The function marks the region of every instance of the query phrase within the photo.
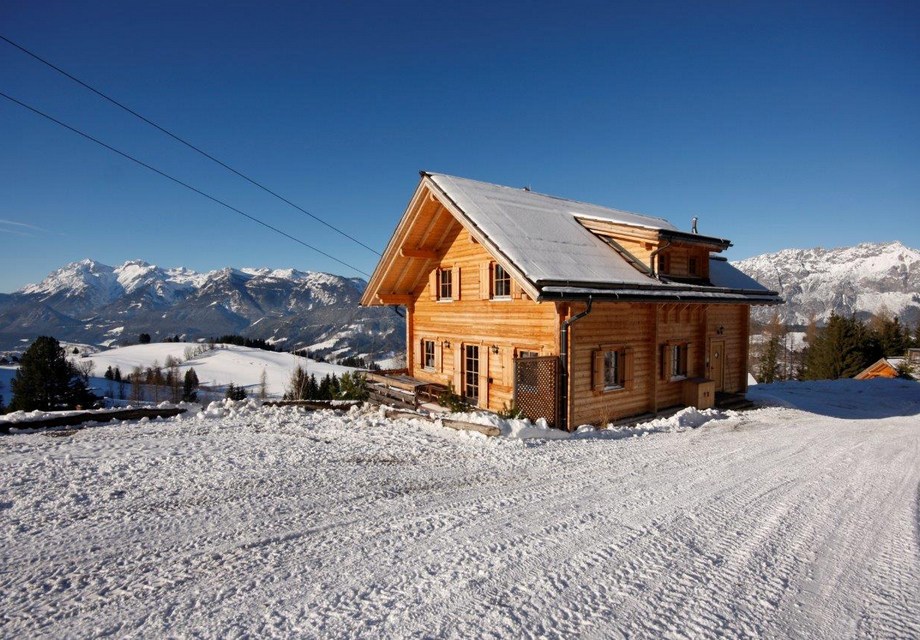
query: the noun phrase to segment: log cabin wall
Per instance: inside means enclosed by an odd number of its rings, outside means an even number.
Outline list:
[[[730,393],[744,393],[747,389],[749,323],[750,306],[742,304],[734,305],[710,305],[707,315],[707,336],[709,345],[715,340],[725,340],[725,354],[724,391]],[[708,370],[705,375],[711,375]]]
[[[571,336],[569,428],[575,428],[582,424],[605,424],[611,421],[683,405],[685,388],[689,379],[709,377],[709,345],[713,339],[723,341],[725,365],[723,391],[740,394],[746,390],[749,305],[712,305],[696,303],[595,303],[591,314],[572,325]],[[606,389],[597,384],[596,354],[609,349],[622,351],[627,359],[626,374],[622,388]],[[670,348],[676,345],[686,350],[686,372],[673,377],[670,365]],[[583,305],[573,305],[571,315],[583,309]]]
[[[591,313],[572,325],[570,331],[571,349],[569,373],[571,409],[568,422],[570,429],[588,423],[604,423],[624,417],[640,414],[650,410],[654,390],[650,373],[655,368],[654,333],[654,304],[595,302]],[[608,350],[627,350],[627,358],[632,360],[622,388],[606,390],[597,382],[594,365],[596,353]],[[573,305],[573,314],[583,310],[585,305]]]
[[[513,283],[511,295],[503,299],[492,299],[490,281],[494,262],[489,253],[457,223],[441,246],[447,247],[441,252],[434,269],[451,270],[454,288],[459,283],[459,297],[454,293],[452,301],[437,300],[435,276],[427,278],[424,285],[413,293],[414,302],[409,309],[407,324],[411,326],[409,348],[410,375],[418,379],[447,385],[452,384],[458,394],[462,391],[463,344],[479,345],[481,407],[496,411],[513,403],[513,360],[520,351],[536,352],[540,355],[558,354],[558,319],[555,302],[535,303]],[[433,341],[435,350],[435,366],[429,369],[424,366],[423,342]]]
[[[683,404],[684,380],[690,378],[705,377],[706,325],[707,305],[673,303],[658,305],[658,343],[656,349],[656,368],[655,379],[658,386],[656,411]],[[669,363],[668,354],[661,352],[674,345],[684,346],[686,350],[686,374],[674,378],[668,369]]]

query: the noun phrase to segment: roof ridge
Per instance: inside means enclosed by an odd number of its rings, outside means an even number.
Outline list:
[[[605,209],[615,212],[655,220],[659,220],[670,225],[673,224],[666,218],[648,214],[580,200],[573,199],[531,190],[531,188],[513,187],[496,183],[443,173],[433,172],[429,172],[423,170],[419,172],[421,176],[436,177],[440,177],[477,183],[510,190],[517,193],[522,192],[529,193],[538,196],[552,199],[563,202],[568,202],[579,205],[583,205]],[[583,214],[577,214],[583,217],[590,217]]]

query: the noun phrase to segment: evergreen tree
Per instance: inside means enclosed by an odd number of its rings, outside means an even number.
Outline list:
[[[114,372],[111,366],[108,366],[104,374],[104,378],[108,380],[114,380]]]
[[[236,401],[242,400],[246,399],[247,395],[245,387],[241,386],[236,386],[232,381],[227,388],[225,396],[228,399]]]
[[[193,402],[197,401],[197,392],[199,385],[199,381],[194,368],[189,368],[184,375],[182,400],[188,402]]]
[[[148,333],[141,333],[139,336],[139,343],[142,344],[149,344],[151,341],[151,335]]]
[[[843,377],[853,377],[871,363],[872,349],[869,333],[864,324],[853,316],[848,318],[832,314],[827,325],[818,335],[813,344],[809,346],[804,379],[837,379]]]
[[[345,373],[340,379],[340,390],[337,396],[341,399],[356,400],[366,400],[368,396],[365,376],[359,372]]]
[[[86,382],[71,362],[67,359],[65,351],[57,340],[48,336],[43,336],[36,339],[22,356],[21,365],[11,383],[13,395],[10,405],[11,410],[52,410],[73,408],[77,406],[88,406],[96,399],[86,386]]]

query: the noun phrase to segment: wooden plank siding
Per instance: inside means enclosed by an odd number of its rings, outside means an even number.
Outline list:
[[[570,326],[571,353],[569,369],[570,396],[572,407],[568,421],[570,429],[586,423],[602,423],[628,416],[640,414],[649,410],[653,392],[649,371],[654,370],[655,356],[653,346],[655,305],[643,304],[595,302],[590,314]],[[620,389],[608,391],[594,391],[593,364],[594,353],[606,345],[632,347],[632,378]],[[574,314],[584,309],[584,305],[573,305]]]
[[[412,307],[409,349],[410,375],[421,380],[452,385],[459,394],[463,362],[462,345],[473,344],[480,346],[480,389],[481,407],[496,411],[511,405],[513,397],[513,359],[519,350],[534,351],[541,355],[558,354],[558,318],[555,302],[535,303],[514,284],[511,299],[490,300],[489,274],[490,254],[457,223],[445,238],[441,254],[431,269],[451,269],[455,288],[459,279],[459,300],[455,293],[453,301],[439,301],[431,288],[436,285],[436,278],[423,278],[424,285],[413,293],[415,301]],[[421,349],[424,339],[435,342],[435,368],[424,369]],[[496,346],[499,353],[493,353],[492,345]]]
[[[747,388],[749,316],[750,309],[748,305],[739,304],[737,305],[710,305],[707,314],[707,332],[708,340],[719,339],[725,341],[725,356],[724,391],[730,393],[744,393]]]
[[[570,399],[569,428],[584,424],[598,424],[682,405],[687,380],[709,376],[708,356],[711,339],[723,340],[725,345],[724,392],[737,393],[746,391],[747,364],[748,305],[712,305],[697,303],[649,303],[595,302],[591,313],[572,325],[569,388]],[[624,347],[628,349],[630,378],[624,388],[606,391],[598,390],[594,380],[594,354],[605,347]],[[662,350],[673,344],[687,345],[687,375],[672,381],[669,371],[662,370]],[[585,308],[576,304],[571,311],[572,316]]]

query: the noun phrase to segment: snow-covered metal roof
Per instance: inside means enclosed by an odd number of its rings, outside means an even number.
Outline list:
[[[606,244],[577,221],[576,217],[586,217],[651,229],[678,230],[666,220],[508,187],[440,174],[425,174],[488,239],[503,254],[532,282],[538,285],[542,281],[593,283],[656,284],[656,280],[636,270]]]

